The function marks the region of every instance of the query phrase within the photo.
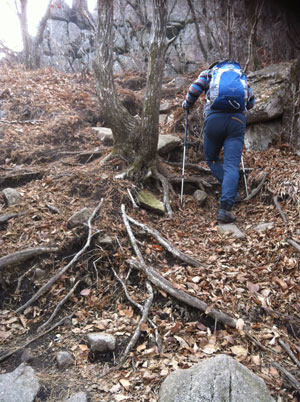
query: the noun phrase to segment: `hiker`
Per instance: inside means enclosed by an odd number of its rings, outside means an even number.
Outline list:
[[[225,60],[213,63],[207,70],[201,72],[197,79],[190,87],[182,106],[186,110],[191,109],[199,96],[204,92],[206,95],[206,102],[204,108],[204,150],[206,161],[214,177],[216,177],[221,187],[221,193],[220,206],[217,215],[217,221],[225,223],[230,223],[236,220],[235,216],[231,211],[233,206],[236,201],[239,177],[239,168],[242,154],[246,124],[246,117],[247,109],[251,109],[254,105],[255,100],[252,89],[247,83],[247,79],[238,62],[231,60]],[[219,155],[224,146],[224,164],[221,163]]]

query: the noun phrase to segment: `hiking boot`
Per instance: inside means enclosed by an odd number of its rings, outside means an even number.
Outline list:
[[[217,215],[217,221],[223,223],[231,223],[236,221],[236,218],[231,211],[230,211],[223,209],[220,208]]]
[[[242,201],[241,195],[240,192],[237,192],[237,193],[234,200],[236,204],[237,203],[238,203]]]

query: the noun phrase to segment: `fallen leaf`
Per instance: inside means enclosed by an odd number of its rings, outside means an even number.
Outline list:
[[[123,387],[127,390],[129,390],[131,386],[131,383],[126,379],[120,379],[120,381],[119,381]]]
[[[245,358],[246,357],[248,353],[247,349],[240,345],[235,345],[230,348],[233,354],[239,357]]]
[[[87,289],[84,289],[79,293],[83,296],[88,296],[90,294],[91,290],[86,288]]]

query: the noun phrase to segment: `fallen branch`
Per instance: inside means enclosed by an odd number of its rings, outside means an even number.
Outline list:
[[[299,252],[300,252],[300,245],[298,243],[291,239],[288,239],[287,242],[291,245]]]
[[[13,218],[18,216],[18,214],[16,213],[10,213],[2,215],[0,217],[0,224],[6,223],[9,220]]]
[[[300,392],[300,384],[294,376],[287,370],[283,367],[281,366],[276,362],[272,362],[272,366],[274,367],[282,373],[283,373],[291,385],[299,392]]]
[[[290,347],[285,342],[280,339],[279,338],[278,342],[284,349],[287,353],[289,356],[298,367],[300,370],[300,362],[292,351]]]
[[[53,312],[48,320],[37,329],[37,333],[41,332],[42,329],[46,327],[52,322],[54,318],[57,314],[59,310],[62,306],[70,297],[74,292],[80,282],[80,280],[75,283],[75,284],[63,299],[58,303]]]
[[[156,271],[151,267],[141,263],[132,259],[128,261],[129,265],[143,272],[146,276],[149,281],[160,289],[164,291],[173,297],[182,302],[203,312],[209,316],[220,322],[233,328],[236,328],[236,320],[228,315],[217,310],[213,308],[209,310],[209,307],[206,303],[195,297],[190,295],[182,290],[174,288],[171,282],[165,278]]]
[[[263,177],[257,188],[254,189],[244,200],[244,201],[248,201],[256,196],[259,192],[263,186],[265,181],[268,174],[269,173],[264,173]]]
[[[189,256],[178,250],[167,241],[167,239],[163,238],[156,229],[154,229],[146,225],[139,222],[127,215],[128,220],[145,231],[153,236],[159,243],[160,244],[175,257],[181,260],[190,265],[197,267],[198,267],[202,264],[199,261]]]
[[[17,309],[17,313],[22,311],[33,303],[53,285],[80,257],[90,245],[91,240],[92,236],[92,228],[91,223],[94,218],[100,209],[103,202],[103,198],[101,200],[93,212],[88,220],[87,227],[88,225],[88,237],[86,242],[84,246],[73,258],[69,263],[54,276],[34,294],[26,303]]]
[[[37,340],[50,332],[62,324],[67,320],[71,320],[73,316],[73,312],[72,314],[63,318],[55,324],[52,327],[40,334],[27,341],[26,343],[21,346],[18,346],[14,348],[14,349],[2,356],[0,356],[0,362],[4,361],[7,358],[11,356],[15,353],[23,349],[24,349],[33,342]]]
[[[287,225],[287,220],[285,215],[284,212],[283,212],[278,200],[278,195],[276,195],[273,199],[273,201],[276,207],[279,212],[279,213],[282,218],[285,225],[286,227]]]
[[[0,258],[0,269],[5,268],[11,266],[15,266],[28,260],[39,255],[46,254],[54,253],[58,251],[59,249],[55,247],[38,247],[36,248],[32,248],[23,250]]]

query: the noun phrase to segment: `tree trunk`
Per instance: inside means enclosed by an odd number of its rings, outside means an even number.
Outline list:
[[[19,5],[19,9],[16,1],[16,5],[18,17],[20,22],[22,38],[24,55],[24,61],[25,65],[27,68],[31,68],[31,62],[30,58],[32,43],[28,30],[27,9],[28,1],[26,0],[20,0]]]
[[[158,139],[159,117],[159,109],[166,43],[167,1],[161,0],[153,0],[154,10],[153,36],[150,48],[146,92],[141,119],[132,116],[119,100],[113,78],[113,11],[114,7],[112,0],[98,0],[98,24],[96,54],[94,68],[97,84],[97,90],[102,114],[106,123],[112,129],[114,140],[114,152],[119,154],[129,159],[132,164],[133,171],[151,167],[155,164]]]

